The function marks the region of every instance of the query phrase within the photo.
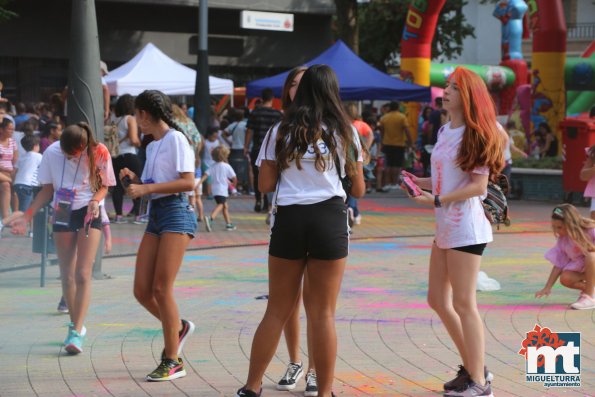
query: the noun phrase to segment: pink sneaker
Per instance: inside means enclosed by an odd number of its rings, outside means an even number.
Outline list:
[[[577,310],[582,310],[595,309],[595,298],[592,297],[584,293],[581,293],[578,300],[574,303],[570,305],[571,308]]]

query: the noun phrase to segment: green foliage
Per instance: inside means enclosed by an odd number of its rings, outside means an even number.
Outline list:
[[[512,165],[515,168],[522,168],[545,169],[555,169],[562,170],[562,157],[546,157],[539,159],[529,157],[522,159],[515,159]]]
[[[18,16],[15,12],[11,11],[5,7],[13,0],[0,0],[0,22],[5,21]]]
[[[360,5],[358,12],[359,32],[359,55],[365,60],[381,70],[398,65],[401,40],[410,0],[373,0],[368,3]],[[467,4],[467,0],[448,0],[444,6],[439,17],[432,45],[432,58],[445,60],[461,54],[463,39],[469,36],[474,37],[474,28],[466,22],[465,16],[462,12],[463,5]]]

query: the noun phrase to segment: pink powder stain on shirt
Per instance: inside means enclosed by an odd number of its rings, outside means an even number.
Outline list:
[[[448,219],[454,223],[460,223],[463,217],[464,217],[464,213],[463,212],[459,206],[456,206],[452,208],[452,212],[449,213],[450,219]]]
[[[96,167],[99,172],[104,186],[114,186],[116,182],[110,155],[108,150],[106,146],[100,143],[94,148],[94,152]]]
[[[442,180],[442,163],[441,161],[437,161],[436,165],[437,175],[435,191],[437,195],[441,194]]]

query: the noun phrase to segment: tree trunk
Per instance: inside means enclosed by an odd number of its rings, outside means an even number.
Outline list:
[[[335,0],[337,21],[337,31],[339,39],[343,40],[346,44],[348,46],[357,54],[359,53],[359,38],[357,0]]]

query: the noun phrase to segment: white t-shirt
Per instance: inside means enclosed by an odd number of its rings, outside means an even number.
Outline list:
[[[318,146],[328,168],[322,173],[315,168],[315,157],[313,149],[309,149],[301,159],[301,170],[299,170],[294,162],[289,162],[289,168],[285,169],[280,176],[277,198],[277,205],[291,205],[298,204],[305,205],[318,203],[336,196],[346,199],[346,194],[342,187],[335,165],[335,161],[331,156],[324,142],[319,139]],[[275,144],[280,123],[278,123],[266,134],[255,165],[260,166],[263,160],[276,160]],[[357,130],[352,126],[353,138],[358,150],[357,162],[363,162],[362,152]],[[345,176],[345,159],[340,155],[341,176]],[[342,142],[337,136],[337,153],[343,153]]]
[[[220,141],[219,140],[211,141],[207,139],[207,140],[204,141],[204,152],[202,161],[206,164],[205,165],[209,168],[215,164],[215,162],[213,159],[211,155],[213,149],[221,145]]]
[[[76,192],[72,208],[74,210],[85,207],[92,198],[94,193],[91,191],[89,183],[89,175],[88,158],[86,150],[82,152],[81,156],[68,160],[60,148],[60,142],[58,141],[52,144],[44,151],[38,173],[38,180],[41,185],[52,184],[55,193],[61,188],[74,189]],[[95,165],[101,176],[103,186],[115,186],[116,184],[111,158],[108,150],[103,144],[98,143],[95,152]],[[100,205],[104,204],[102,199]]]
[[[435,240],[438,248],[445,249],[492,242],[492,227],[484,213],[482,201],[486,196],[477,196],[465,200],[443,204],[441,208],[435,208],[436,226],[436,233]],[[465,125],[455,129],[450,128],[451,123],[447,122],[438,132],[438,138],[431,155],[431,169],[433,194],[443,195],[462,188],[471,182],[471,173],[489,175],[489,167],[479,167],[470,172],[462,171],[456,162],[464,131]]]
[[[161,139],[153,141],[146,147],[146,161],[141,178],[143,182],[148,179],[152,179],[154,183],[161,183],[173,181],[180,178],[179,174],[189,172],[193,174],[195,170],[194,166],[195,160],[194,153],[187,139],[183,133],[174,129],[170,129]],[[154,199],[171,195],[170,193],[160,193],[151,195],[151,199]]]
[[[19,155],[19,159],[23,157],[27,152],[23,147],[21,143],[22,138],[25,136],[25,133],[20,131],[14,131],[12,139],[13,138],[16,142],[17,146]]]
[[[242,149],[244,148],[246,128],[247,123],[246,120],[241,120],[243,121],[231,123],[225,130],[227,132],[231,134],[231,149]]]
[[[31,152],[25,152],[24,156],[19,156],[19,159],[17,163],[17,168],[18,168],[15,179],[14,184],[17,185],[17,184],[29,186],[40,186],[37,177],[38,173],[38,169],[42,159],[42,155],[37,152],[29,151]]]
[[[232,167],[228,163],[222,162],[216,162],[213,166],[208,169],[205,173],[211,177],[211,187],[213,196],[221,196],[228,197],[229,180],[237,176],[236,175]]]

